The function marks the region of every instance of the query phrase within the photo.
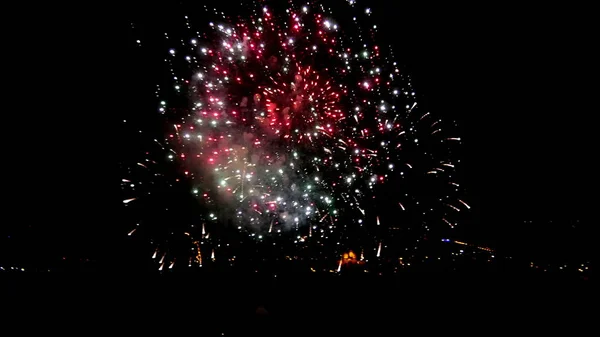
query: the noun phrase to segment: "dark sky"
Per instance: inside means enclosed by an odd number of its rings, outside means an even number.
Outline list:
[[[563,7],[546,3],[542,6],[504,3],[500,5],[413,4],[403,1],[369,1],[381,33],[390,32],[381,38],[394,44],[397,58],[412,75],[421,102],[435,114],[443,114],[458,121],[463,141],[464,181],[473,210],[473,218],[463,231],[466,236],[500,246],[510,246],[523,236],[535,245],[545,240],[536,236],[560,239],[570,227],[565,220],[589,221],[589,195],[594,195],[591,184],[596,169],[591,163],[590,139],[594,108],[588,101],[591,78],[588,60],[592,47],[591,24],[585,8]],[[108,121],[121,122],[122,112],[141,105],[139,91],[154,84],[136,80],[118,41],[129,39],[129,9],[139,16],[159,20],[166,9],[160,4],[139,3],[128,8],[113,9],[97,6],[98,12],[75,15],[67,9],[41,10],[14,21],[28,26],[15,25],[6,38],[9,88],[4,105],[9,113],[5,114],[5,126],[18,134],[7,133],[5,158],[11,158],[6,187],[11,200],[25,208],[11,207],[17,213],[6,227],[8,233],[21,232],[25,226],[38,228],[33,243],[35,256],[42,256],[45,249],[61,250],[67,242],[76,242],[73,248],[105,253],[103,247],[120,231],[118,190],[119,177],[113,158],[126,145],[117,137]],[[522,225],[526,219],[552,219],[556,225]],[[234,8],[229,0],[211,1],[227,11]],[[123,14],[123,22],[110,15]],[[197,6],[207,1],[191,1]]]
[[[394,31],[396,47],[405,47],[406,52],[400,54],[414,80],[423,102],[435,113],[448,115],[459,123],[464,146],[463,162],[465,171],[464,182],[468,188],[474,217],[472,225],[466,227],[467,236],[502,246],[509,246],[517,242],[521,245],[546,246],[551,239],[556,246],[558,240],[571,235],[571,221],[578,220],[589,230],[589,208],[584,206],[591,192],[589,187],[591,171],[585,168],[591,154],[584,125],[590,121],[591,106],[585,103],[588,69],[585,62],[590,48],[589,25],[580,9],[546,5],[542,7],[515,5],[472,7],[464,5],[408,5],[404,2],[388,2],[380,6],[370,6],[388,16],[381,30]],[[524,220],[534,220],[534,224],[523,224]],[[572,240],[580,239],[581,231]]]
[[[565,8],[499,8],[478,10],[473,8],[425,8],[386,4],[383,8],[397,6],[392,11],[407,12],[406,19],[386,23],[392,31],[397,24],[401,34],[396,44],[412,47],[403,55],[426,102],[435,112],[454,116],[463,128],[467,156],[465,160],[473,172],[469,175],[470,185],[479,197],[483,211],[493,214],[505,209],[504,213],[534,217],[544,212],[547,216],[576,218],[582,198],[582,186],[587,175],[581,173],[582,157],[586,156],[581,129],[589,110],[582,102],[585,69],[580,58],[588,44],[582,33],[584,22],[563,19],[574,14]]]

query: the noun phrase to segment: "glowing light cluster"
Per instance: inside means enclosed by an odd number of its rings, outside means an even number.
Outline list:
[[[356,249],[376,259],[386,252],[380,228],[400,225],[426,232],[434,225],[456,226],[456,214],[471,207],[457,197],[459,190],[453,178],[456,163],[450,157],[450,146],[461,139],[445,136],[440,120],[419,109],[410,79],[392,59],[393,54],[370,39],[377,25],[364,25],[361,20],[372,20],[373,14],[369,8],[362,8],[353,0],[345,4],[357,14],[346,27],[322,6],[303,4],[278,11],[256,4],[251,16],[209,23],[201,34],[189,28],[183,44],[175,43],[166,51],[165,61],[174,79],[170,91],[159,95],[158,109],[170,125],[165,139],[158,142],[165,161],[178,163],[180,174],[173,180],[191,185],[190,193],[202,207],[202,226],[194,225],[185,232],[192,243],[188,266],[206,264],[208,254],[218,260],[220,246],[205,228],[231,224],[257,241],[292,231],[295,244],[340,245],[333,262],[339,260],[340,252],[349,251],[343,242],[355,241]],[[174,265],[175,257],[162,248],[153,253],[161,268]],[[150,198],[125,187],[128,192],[123,202],[127,208]],[[191,107],[170,105],[169,95],[186,93]],[[153,171],[151,158],[134,169]],[[349,240],[349,232],[362,237]],[[153,177],[170,178],[158,172]]]

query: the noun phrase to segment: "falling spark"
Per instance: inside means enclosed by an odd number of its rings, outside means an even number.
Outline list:
[[[454,228],[454,225],[447,220],[448,219],[442,218],[442,220],[452,228]]]
[[[448,206],[458,212],[460,211],[460,209],[452,205],[448,204],[445,204]]]
[[[457,200],[464,205],[466,207],[468,208],[466,209],[470,209],[471,208],[468,204],[463,201],[459,199]]]

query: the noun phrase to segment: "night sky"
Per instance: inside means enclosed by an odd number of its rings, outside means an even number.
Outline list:
[[[467,188],[473,216],[457,233],[471,240],[526,254],[540,249],[551,255],[567,253],[575,247],[588,245],[581,238],[590,233],[589,215],[590,176],[594,174],[593,166],[584,164],[592,153],[589,149],[589,133],[583,131],[583,126],[590,123],[592,107],[584,102],[589,70],[583,61],[589,52],[588,23],[578,10],[546,4],[542,7],[505,4],[499,7],[486,4],[475,8],[464,5],[411,5],[393,1],[369,3],[380,23],[379,33],[390,32],[378,39],[394,44],[396,58],[412,76],[421,103],[435,113],[458,121],[462,140],[462,182]],[[67,251],[85,251],[101,259],[102,246],[119,231],[119,199],[109,203],[104,196],[117,195],[120,176],[114,187],[96,186],[103,191],[87,200],[72,201],[86,216],[60,222],[47,220],[43,227],[28,214],[21,217],[25,222],[37,223],[35,233],[20,236],[23,241],[30,235],[35,250],[61,254]],[[127,79],[139,84],[123,95],[127,102],[118,105],[128,110],[124,114],[155,112],[151,83],[144,83],[146,69],[123,54],[115,58],[124,60]],[[66,174],[59,168],[51,168],[65,178],[74,177],[89,187],[90,177],[80,172],[82,168],[99,161],[92,154],[85,159],[68,161],[75,172]],[[150,7],[145,14],[136,13],[135,17],[150,22],[168,10],[156,5],[145,5]],[[111,97],[103,83],[103,91],[86,92],[87,98],[74,99],[71,105],[89,104],[88,98],[101,99]],[[123,140],[114,144],[121,156],[136,151],[125,134]],[[77,69],[67,71],[75,76],[81,68],[91,71],[93,65],[77,63]],[[45,51],[59,42],[46,36]],[[120,108],[111,112],[116,123],[122,121]],[[9,234],[23,232],[19,224],[8,227]],[[74,140],[61,134],[62,144],[68,144],[73,149]],[[121,35],[128,39],[128,24],[126,19]],[[58,206],[49,208],[47,214],[62,213]],[[98,175],[116,166],[103,164]],[[35,71],[39,69],[27,62],[22,67]],[[107,174],[97,180],[98,185],[105,185]],[[72,189],[75,198],[82,193],[78,187]],[[77,36],[69,39],[64,46],[81,39]],[[100,63],[107,50],[101,51],[96,64]],[[227,1],[219,1],[225,11]],[[60,57],[49,55],[47,61]],[[50,183],[58,189],[62,184]],[[82,137],[82,130],[74,132]]]
[[[407,13],[406,20],[395,20],[403,33],[397,44],[415,46],[406,51],[406,62],[426,103],[433,110],[451,114],[462,128],[464,143],[465,182],[469,187],[473,204],[474,223],[466,230],[469,236],[491,242],[496,246],[509,247],[515,244],[564,253],[578,244],[589,225],[589,208],[584,206],[588,197],[589,174],[584,173],[584,161],[591,155],[582,126],[589,117],[590,106],[584,102],[587,69],[583,62],[589,42],[586,37],[586,22],[578,11],[572,8],[505,5],[501,7],[486,6],[476,9],[464,6],[402,8],[399,3],[394,11]],[[567,250],[560,246],[561,238],[571,240]],[[572,228],[576,219],[582,224],[575,234]],[[392,30],[393,23],[387,22],[387,26]]]

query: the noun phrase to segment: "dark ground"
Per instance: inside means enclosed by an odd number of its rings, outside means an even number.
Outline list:
[[[10,279],[3,286],[7,307],[13,308],[7,314],[28,322],[24,329],[72,331],[81,334],[101,332],[141,334],[151,332],[173,335],[228,336],[266,335],[396,335],[422,333],[458,333],[462,334],[527,333],[578,333],[590,325],[591,313],[587,307],[591,298],[584,296],[589,290],[578,283],[549,281],[549,279],[468,277],[441,277],[437,275],[411,276],[400,279],[373,282],[371,278],[307,277],[296,275],[275,281],[248,275],[230,275],[226,277],[137,277],[126,274],[115,274],[109,277],[81,276],[72,278],[18,279]],[[7,326],[23,324],[6,319]]]

